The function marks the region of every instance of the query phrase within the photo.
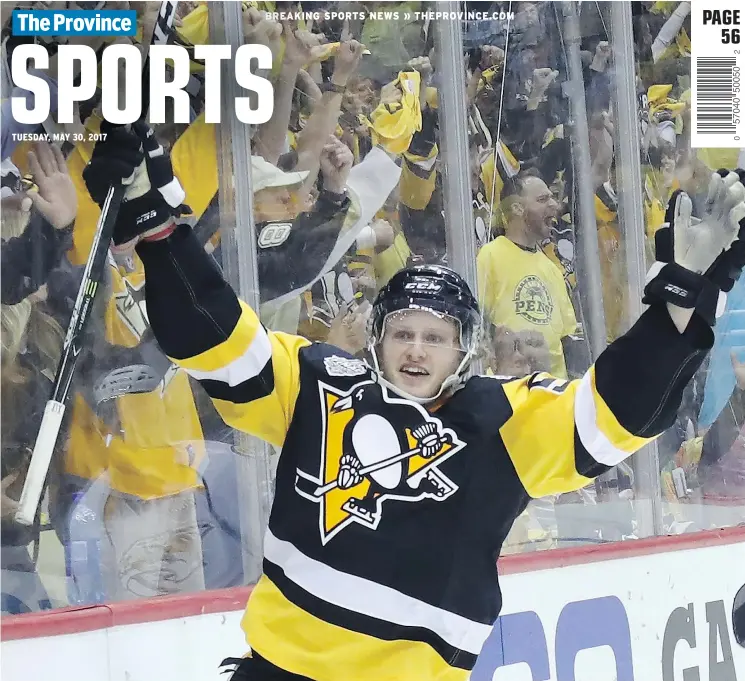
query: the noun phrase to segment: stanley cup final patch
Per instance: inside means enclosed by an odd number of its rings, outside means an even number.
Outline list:
[[[362,360],[334,355],[329,357],[324,358],[324,364],[326,371],[330,376],[341,377],[347,377],[364,375],[368,372],[369,366]]]

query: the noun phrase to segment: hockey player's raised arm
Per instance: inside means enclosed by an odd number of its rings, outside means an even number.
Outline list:
[[[170,160],[145,124],[135,123],[132,131],[112,127],[104,141],[97,143],[90,161],[83,174],[90,196],[101,205],[110,185],[122,183],[128,186],[114,228],[113,249],[125,251],[136,245],[146,271],[146,301],[150,325],[163,352],[202,384],[227,424],[277,445],[282,445],[291,420],[299,385],[298,350],[309,342],[299,337],[265,331],[254,311],[238,299],[187,225],[176,226],[174,219],[189,209],[183,204],[184,192],[173,172]]]
[[[668,223],[656,233],[656,261],[648,276],[644,300],[650,306],[628,332],[610,345],[580,381],[565,382],[542,373],[502,384],[513,414],[499,430],[523,486],[532,497],[577,489],[626,458],[673,424],[685,387],[713,345],[715,319],[723,310],[723,293],[731,290],[745,263],[745,189],[741,182],[745,172],[713,174],[702,221],[691,217],[691,201],[682,191],[672,196],[666,218]]]
[[[189,226],[178,227],[166,240],[139,243],[137,249],[146,269],[146,301],[151,325],[162,350],[177,364],[198,380],[212,399],[223,420],[232,427],[257,436],[280,447],[290,424],[299,388],[298,350],[310,342],[297,336],[267,331],[261,324],[255,312],[245,302],[240,301],[200,245]]]
[[[682,335],[673,323],[664,305],[654,305],[646,311],[629,332],[610,345],[581,379],[570,382],[539,374],[504,383],[502,387],[510,404],[512,415],[499,431],[522,484],[533,498],[573,490],[588,485],[590,479],[607,471],[635,452],[673,424],[685,387],[711,348],[714,336],[710,326],[695,316]]]

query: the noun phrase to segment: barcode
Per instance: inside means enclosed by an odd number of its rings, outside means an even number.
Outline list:
[[[697,133],[704,135],[735,134],[736,130],[734,106],[734,71],[737,65],[735,58],[718,58],[696,57],[697,77],[696,98],[695,105],[697,117]]]

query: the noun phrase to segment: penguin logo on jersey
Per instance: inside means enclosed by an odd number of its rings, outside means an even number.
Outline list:
[[[418,502],[427,499],[443,501],[458,491],[458,486],[439,469],[440,465],[463,448],[466,443],[418,404],[391,396],[384,387],[373,381],[363,381],[344,393],[319,381],[319,388],[323,417],[323,437],[319,474],[315,475],[298,469],[295,488],[299,495],[319,504],[319,528],[323,545],[354,522],[374,530],[379,525],[388,501]]]

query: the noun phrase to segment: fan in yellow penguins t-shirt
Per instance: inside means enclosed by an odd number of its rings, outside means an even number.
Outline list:
[[[540,243],[548,238],[559,207],[551,191],[534,170],[520,172],[512,181],[506,183],[502,199],[502,207],[506,220],[506,236],[500,236],[482,248],[477,258],[479,291],[484,314],[493,324],[505,326],[515,331],[532,330],[543,335],[551,357],[551,373],[559,378],[567,375],[562,339],[574,333],[578,324],[562,272],[539,247]]]

